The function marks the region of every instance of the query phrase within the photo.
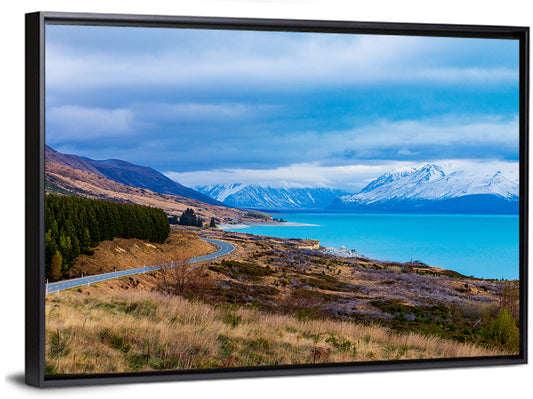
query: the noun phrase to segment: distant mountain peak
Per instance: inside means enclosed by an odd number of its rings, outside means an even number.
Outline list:
[[[517,209],[518,197],[518,184],[505,176],[500,170],[493,173],[481,170],[459,170],[451,165],[447,168],[441,165],[428,163],[420,167],[406,167],[390,171],[380,176],[371,182],[357,194],[343,196],[335,200],[329,208],[336,209],[403,209],[423,209],[434,208],[438,210],[436,204],[446,200],[453,200],[455,211],[461,211],[460,202],[468,197],[468,209],[475,212],[475,198],[491,204],[491,210],[498,211],[498,207],[502,208],[504,213],[509,213],[507,208]],[[479,204],[480,209],[484,209],[483,204]]]
[[[385,173],[371,182],[365,187],[361,191],[361,193],[371,191],[377,187],[382,186],[382,185],[396,181],[406,176],[408,176],[417,171],[415,167],[412,166],[408,167],[404,167],[395,169],[391,171]]]
[[[421,179],[423,179],[427,181],[434,180],[444,177],[446,174],[443,169],[439,166],[435,164],[425,164],[420,170],[415,172],[415,173],[419,174]]]

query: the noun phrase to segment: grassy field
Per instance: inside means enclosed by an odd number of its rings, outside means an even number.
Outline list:
[[[490,348],[413,333],[396,333],[385,327],[324,319],[312,320],[260,311],[252,306],[212,305],[154,292],[128,290],[117,292],[92,287],[81,290],[71,290],[48,296],[46,304],[46,370],[47,374],[84,373],[103,373],[133,371],[300,364],[338,362],[506,355],[512,353],[503,349]]]
[[[227,233],[214,229],[187,228],[172,232],[166,244],[156,245],[137,240],[117,240],[100,243],[92,257],[80,258],[86,272],[113,267],[127,268],[197,256],[215,250],[197,234],[233,243],[235,251],[223,258],[197,264],[180,264],[176,267],[104,282],[48,295],[46,299],[46,371],[50,374],[127,372],[134,371],[255,366],[511,355],[518,352],[518,282],[478,279],[419,263],[381,262],[364,258],[342,258],[309,248],[309,241],[263,237],[240,233]]]

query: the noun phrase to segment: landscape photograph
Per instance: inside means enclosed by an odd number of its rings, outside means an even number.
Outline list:
[[[520,290],[519,161],[519,49],[517,40],[328,33],[94,26],[46,24],[45,229],[45,373],[49,376],[273,367],[437,359],[492,358],[519,355]]]

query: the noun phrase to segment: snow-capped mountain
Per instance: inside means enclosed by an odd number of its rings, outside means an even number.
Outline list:
[[[333,201],[329,208],[333,209],[379,211],[417,211],[440,212],[491,213],[518,213],[518,182],[507,177],[500,171],[484,171],[448,170],[444,165],[427,164],[419,168],[413,167],[397,169],[387,173],[374,180],[357,194],[342,196]]]
[[[340,190],[327,188],[286,188],[264,187],[257,185],[230,184],[228,185],[215,185],[196,187],[198,191],[212,198],[234,207],[280,210],[285,209],[322,209],[328,206],[333,200],[348,193]]]

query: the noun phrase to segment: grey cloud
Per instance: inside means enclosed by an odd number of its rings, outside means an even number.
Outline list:
[[[252,85],[275,85],[282,89],[299,85],[373,84],[382,82],[397,83],[415,81],[450,84],[464,83],[469,84],[475,83],[518,82],[517,68],[506,66],[451,66],[433,65],[429,60],[433,54],[439,56],[439,47],[443,42],[437,38],[427,38],[388,36],[293,34],[274,32],[222,32],[211,42],[203,41],[191,49],[191,41],[180,47],[164,46],[158,53],[141,46],[138,52],[89,50],[71,44],[67,46],[53,41],[47,42],[47,81],[52,89],[68,90],[78,87],[122,87],[130,85],[168,86],[185,87],[193,84],[198,86],[225,85],[247,86]],[[179,43],[179,35],[174,31],[175,37]]]

